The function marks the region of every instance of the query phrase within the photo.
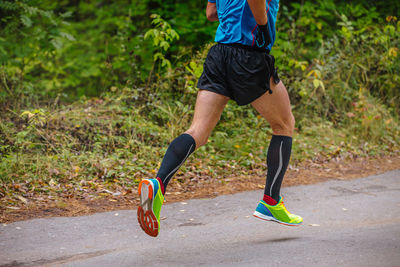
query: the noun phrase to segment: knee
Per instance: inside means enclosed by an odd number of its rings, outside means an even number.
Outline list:
[[[204,133],[201,131],[195,128],[191,128],[184,132],[192,136],[195,141],[196,145],[196,149],[204,145],[208,142],[208,134]]]
[[[293,133],[295,126],[295,119],[292,113],[290,113],[290,119],[289,117],[288,127],[292,133]]]
[[[272,131],[273,129],[273,134],[277,135],[292,136],[293,134],[295,123],[295,119],[292,113],[290,111],[290,114],[279,121],[272,124],[271,125]]]

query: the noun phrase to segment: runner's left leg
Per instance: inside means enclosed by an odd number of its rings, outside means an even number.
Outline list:
[[[267,155],[267,165],[268,167],[264,201],[268,204],[275,204],[279,201],[281,184],[290,159],[292,143],[292,136],[295,122],[291,110],[289,97],[286,89],[282,82],[275,84],[271,77],[270,86],[273,93],[272,94],[266,93],[251,103],[254,108],[268,121],[271,126],[273,133]]]
[[[229,99],[228,97],[212,92],[204,90],[199,90],[196,102],[194,116],[191,126],[186,132],[179,136],[171,142],[165,154],[156,178],[160,181],[164,193],[167,186],[170,180],[187,158],[194,150],[207,143],[208,138],[219,120],[225,106]]]
[[[267,155],[267,163],[268,167],[266,187],[265,186],[264,197],[259,203],[253,215],[258,218],[269,221],[273,221],[290,226],[299,226],[304,220],[299,216],[288,212],[280,195],[280,187],[290,158],[292,142],[292,136],[294,128],[294,118],[291,111],[289,97],[286,89],[282,82],[275,84],[271,78],[270,84],[273,94],[266,93],[251,103],[254,108],[270,123],[273,133]]]

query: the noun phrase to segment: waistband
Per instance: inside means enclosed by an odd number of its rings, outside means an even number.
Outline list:
[[[252,51],[255,51],[269,54],[270,52],[270,50],[263,49],[255,46],[250,46],[238,43],[217,43],[220,45],[235,47],[236,47]]]

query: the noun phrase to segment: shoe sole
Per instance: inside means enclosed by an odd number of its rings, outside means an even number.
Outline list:
[[[267,221],[271,221],[276,222],[283,225],[290,226],[299,226],[303,223],[302,222],[297,224],[292,224],[280,221],[273,217],[269,216],[267,216],[259,212],[255,211],[253,215],[255,217],[262,220]]]
[[[139,224],[144,232],[153,237],[157,236],[159,232],[159,224],[153,210],[154,192],[154,187],[152,182],[148,180],[142,180],[139,184],[138,191],[140,198],[140,205],[137,210],[137,216]]]

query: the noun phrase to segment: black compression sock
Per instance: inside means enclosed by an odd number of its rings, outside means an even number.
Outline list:
[[[159,170],[157,175],[162,181],[164,186],[164,190],[166,189],[167,185],[172,177],[183,163],[184,163],[188,156],[195,150],[196,146],[195,141],[191,135],[184,133],[173,140],[170,144],[165,154]]]
[[[280,191],[281,184],[289,162],[291,153],[292,142],[292,138],[287,136],[281,136],[273,135],[268,149],[267,158],[267,164],[268,168],[266,185],[265,189],[264,194],[270,196],[278,202],[279,201]]]

